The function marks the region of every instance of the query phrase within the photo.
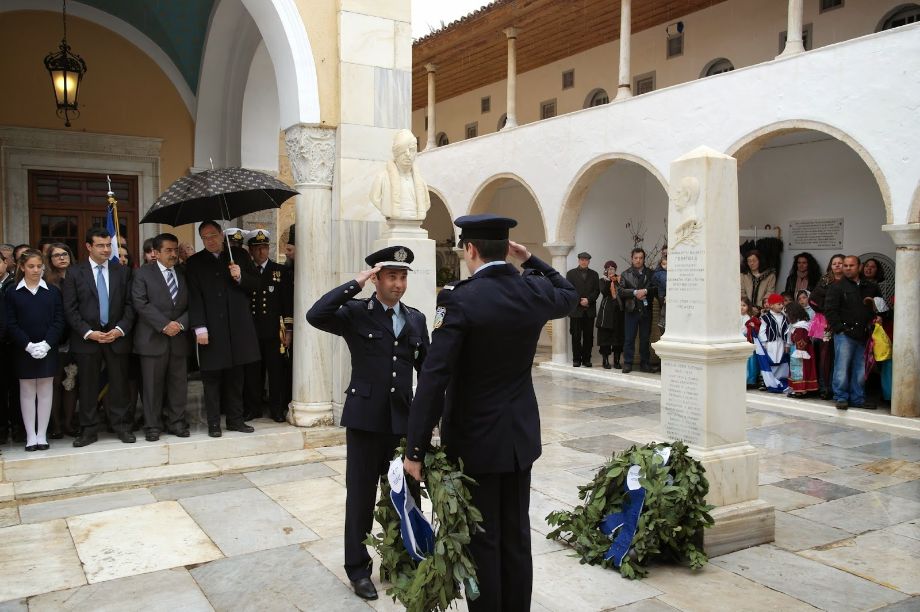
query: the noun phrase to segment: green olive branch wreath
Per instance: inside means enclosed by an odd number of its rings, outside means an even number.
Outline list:
[[[468,548],[472,535],[481,531],[482,514],[472,504],[468,485],[476,485],[475,481],[463,473],[462,460],[457,466],[447,458],[443,447],[436,447],[424,456],[425,485],[422,495],[430,499],[433,507],[435,539],[434,554],[417,563],[411,559],[402,542],[399,517],[390,500],[390,487],[387,479],[382,479],[380,495],[374,516],[383,531],[369,534],[364,543],[374,548],[380,557],[380,578],[391,585],[386,590],[386,594],[403,604],[409,612],[445,611],[454,600],[461,598],[461,585],[464,585],[467,597],[474,598],[478,595],[475,565]],[[395,456],[403,456],[405,440]]]
[[[579,498],[586,501],[570,511],[552,511],[546,518],[547,524],[557,527],[547,535],[547,539],[560,539],[574,548],[582,563],[611,567],[613,562],[603,560],[611,541],[598,528],[607,514],[622,511],[625,496],[624,484],[631,465],[642,466],[640,482],[646,493],[643,509],[629,554],[624,559],[619,569],[623,577],[634,579],[643,577],[648,573],[644,567],[652,558],[667,557],[699,570],[708,560],[702,548],[702,530],[714,524],[709,512],[713,507],[704,501],[709,489],[704,467],[688,453],[687,446],[679,442],[634,446],[613,457],[598,470],[591,482],[579,488]],[[668,445],[671,449],[669,463],[663,466],[655,451]]]

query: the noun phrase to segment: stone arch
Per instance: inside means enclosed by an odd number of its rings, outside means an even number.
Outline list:
[[[725,153],[734,157],[738,160],[739,168],[768,141],[780,135],[801,131],[810,130],[820,132],[832,137],[844,143],[860,157],[873,176],[879,189],[884,204],[886,223],[893,224],[893,216],[890,189],[886,178],[879,165],[868,151],[854,138],[842,130],[826,123],[809,120],[791,119],[767,125],[747,134],[728,147]]]
[[[641,166],[656,178],[666,193],[668,189],[668,183],[660,171],[653,164],[642,158],[628,153],[612,152],[596,157],[582,166],[567,188],[557,225],[555,242],[566,243],[574,243],[577,223],[586,194],[599,176],[617,162],[629,162]]]
[[[175,88],[193,118],[196,113],[196,97],[177,66],[161,47],[145,34],[127,22],[102,10],[77,2],[68,5],[68,15],[76,17],[92,22],[117,34],[138,48],[152,60],[163,72]],[[0,13],[23,10],[33,10],[46,11],[60,14],[62,4],[56,0],[6,0],[0,7]]]
[[[507,172],[494,175],[485,180],[476,190],[470,202],[470,206],[467,214],[479,214],[489,211],[490,207],[497,192],[511,183],[520,187],[526,192],[533,203],[540,226],[539,231],[542,235],[539,237],[539,241],[532,241],[540,258],[548,261],[543,244],[548,241],[548,236],[546,220],[543,208],[540,201],[531,186],[517,174]],[[514,211],[508,211],[508,216],[512,216],[519,221],[519,227],[512,230],[512,239],[514,239],[515,231],[523,231],[531,217],[527,217]]]
[[[920,9],[920,5],[912,2],[898,5],[887,11],[879,21],[875,29],[875,32],[881,32],[889,20],[900,12],[912,9],[916,10]]]

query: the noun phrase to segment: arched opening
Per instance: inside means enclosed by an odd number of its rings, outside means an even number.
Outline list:
[[[437,287],[442,287],[446,284],[460,279],[460,258],[455,250],[456,245],[455,230],[450,211],[441,195],[433,189],[429,189],[431,206],[421,227],[427,231],[429,239],[435,240],[436,258],[436,281]]]
[[[701,78],[729,72],[734,70],[734,66],[731,61],[725,58],[717,58],[706,64],[701,73]]]
[[[584,102],[583,108],[589,108],[607,104],[609,101],[609,97],[607,91],[602,88],[597,88],[590,91]]]
[[[441,132],[437,134],[436,141],[436,146],[440,147],[445,146],[449,144],[449,138],[445,132]]]
[[[280,126],[280,113],[276,78],[266,46],[263,41],[257,47],[250,66],[242,101],[240,156],[242,166],[275,174],[279,171],[278,157]]]
[[[920,21],[920,4],[912,3],[906,3],[894,8],[883,16],[876,29],[876,32],[882,31],[914,23]]]
[[[891,238],[880,229],[891,217],[884,198],[887,188],[856,148],[824,130],[779,128],[762,134],[751,143],[739,147],[739,218],[742,234],[739,243],[743,252],[752,242],[769,236],[782,238],[771,243],[782,248],[773,265],[776,269],[778,291],[784,290],[796,253],[811,252],[823,271],[833,253],[860,254],[875,253],[893,259],[895,250]],[[766,224],[779,229],[780,235],[763,230]]]

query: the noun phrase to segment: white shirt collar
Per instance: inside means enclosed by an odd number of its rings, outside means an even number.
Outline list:
[[[108,270],[110,260],[106,260],[102,263],[100,264],[91,259],[88,260],[91,266],[91,269],[96,270],[97,270],[99,265],[103,266],[103,270]]]
[[[483,264],[475,271],[474,275],[487,268],[493,266],[499,266],[506,265],[508,261],[502,260],[494,260]]]
[[[26,284],[24,277],[19,282],[16,288],[18,290],[24,287],[32,291]],[[49,289],[44,279],[40,279],[38,286],[40,288]],[[33,293],[37,292],[37,287],[36,289]]]
[[[156,263],[161,273],[165,273],[168,270],[173,270],[173,268],[168,268],[163,265],[158,259]]]

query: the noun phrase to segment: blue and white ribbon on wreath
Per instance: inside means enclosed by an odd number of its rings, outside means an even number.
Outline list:
[[[388,472],[388,480],[391,488],[390,497],[392,503],[400,518],[400,527],[403,544],[413,561],[419,562],[434,552],[434,533],[431,525],[417,506],[413,497],[407,490],[402,458],[396,458],[391,461]]]
[[[604,556],[604,560],[613,560],[615,566],[619,567],[629,551],[636,533],[640,516],[644,507],[646,492],[639,482],[641,469],[640,465],[634,465],[629,468],[624,485],[625,497],[622,512],[608,514],[602,521],[600,526],[601,532],[613,541]],[[667,465],[671,451],[670,447],[663,447],[654,451],[662,458],[662,465]]]

